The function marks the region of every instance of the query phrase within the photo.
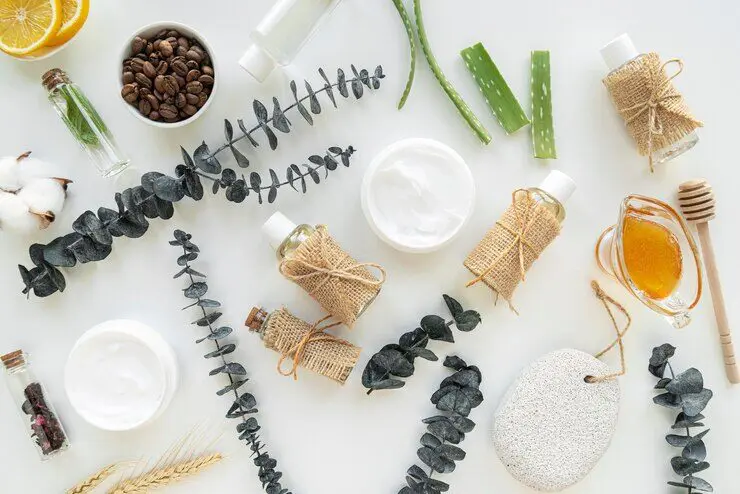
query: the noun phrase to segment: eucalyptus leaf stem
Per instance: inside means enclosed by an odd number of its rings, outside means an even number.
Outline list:
[[[666,363],[669,370],[671,374],[671,380],[675,379],[675,373],[669,360]],[[691,435],[690,427],[686,426],[685,428],[686,430],[686,434],[689,438]],[[689,486],[687,494],[692,494],[693,492],[693,487]],[[679,395],[679,398],[683,404],[683,397]],[[689,478],[693,478],[693,474],[689,474],[688,476]]]

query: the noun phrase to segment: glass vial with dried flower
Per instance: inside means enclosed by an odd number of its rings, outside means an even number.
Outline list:
[[[30,435],[42,460],[46,460],[68,449],[69,445],[67,436],[55,410],[49,400],[45,388],[35,377],[29,365],[27,354],[21,350],[13,352],[0,357],[7,374],[7,385],[18,407],[19,413],[27,427]]]
[[[48,98],[74,137],[91,158],[99,172],[105,177],[111,177],[122,171],[129,165],[130,161],[121,151],[107,126],[97,111],[78,86],[70,80],[68,76],[63,70],[56,68],[45,73],[42,77],[42,84],[48,92]]]

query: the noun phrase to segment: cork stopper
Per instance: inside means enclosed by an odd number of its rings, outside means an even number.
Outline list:
[[[26,364],[26,354],[21,350],[16,350],[16,351],[3,355],[0,359],[7,371],[10,371]]]
[[[711,186],[705,179],[697,179],[685,182],[679,186],[678,199],[681,209],[687,221],[694,223],[706,223],[715,217],[715,197]]]
[[[253,307],[246,319],[245,324],[249,329],[251,331],[256,332],[260,332],[266,320],[269,315],[263,308],[259,307]]]
[[[67,74],[63,70],[58,68],[55,68],[50,70],[43,74],[42,79],[42,84],[48,91],[52,91],[61,84],[67,83],[71,82]]]

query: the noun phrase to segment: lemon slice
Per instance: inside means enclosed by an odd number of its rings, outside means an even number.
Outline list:
[[[13,55],[26,55],[44,46],[58,31],[62,21],[62,11],[61,0],[0,0],[0,50]]]
[[[57,46],[65,43],[74,37],[83,26],[88,17],[90,4],[89,0],[61,0],[62,8],[62,23],[58,32],[47,44],[47,46]]]

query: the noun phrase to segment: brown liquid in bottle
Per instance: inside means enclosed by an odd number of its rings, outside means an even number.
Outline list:
[[[628,214],[624,219],[622,240],[624,257],[629,276],[638,289],[642,291],[649,297],[656,300],[661,300],[670,296],[678,287],[682,273],[682,256],[680,246],[676,237],[669,229],[658,223],[649,220],[638,218]]]

